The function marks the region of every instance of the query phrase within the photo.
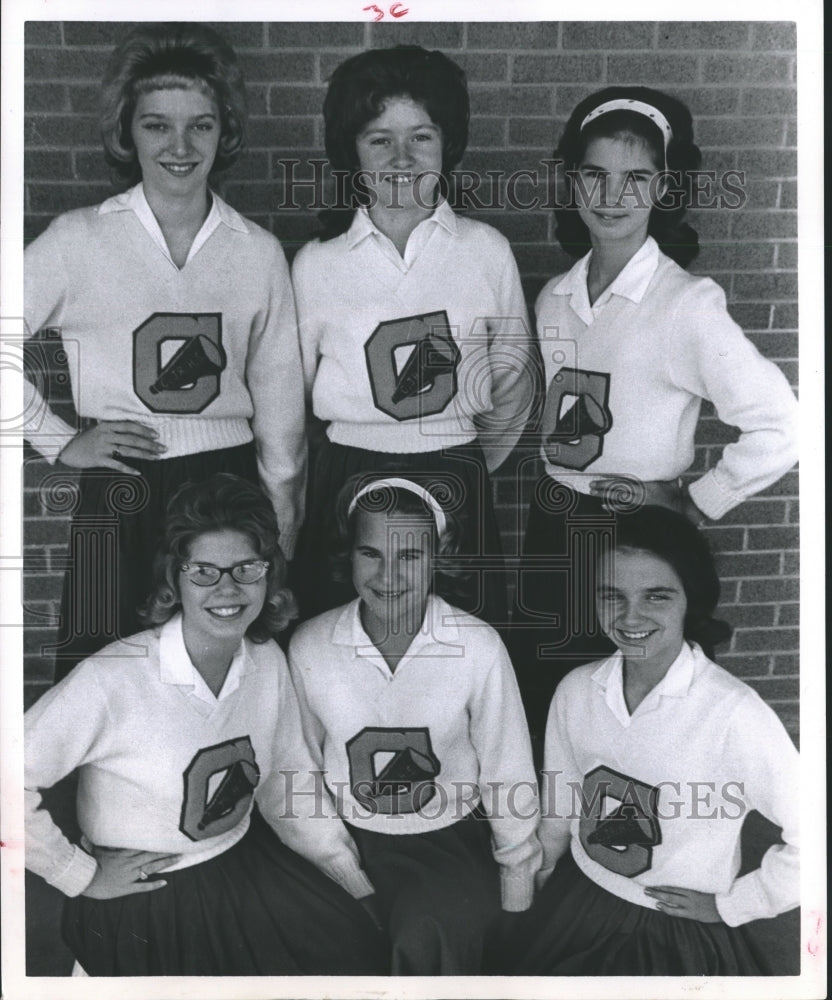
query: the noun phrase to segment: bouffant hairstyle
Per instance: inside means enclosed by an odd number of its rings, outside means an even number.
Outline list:
[[[441,128],[443,144],[440,189],[447,194],[448,174],[460,161],[467,145],[470,110],[466,76],[458,65],[439,51],[429,51],[417,45],[400,45],[392,48],[367,50],[344,61],[332,73],[324,102],[325,148],[332,169],[346,174],[346,183],[342,186],[343,203],[320,215],[328,239],[349,228],[357,205],[363,203],[364,195],[354,176],[359,170],[356,139],[367,124],[380,115],[390,98],[405,97],[423,106],[434,124]]]
[[[690,172],[697,170],[701,162],[701,154],[693,139],[692,117],[687,107],[679,100],[659,91],[644,87],[627,87],[616,86],[606,88],[587,97],[576,106],[569,118],[554,154],[556,160],[562,161],[568,190],[567,199],[559,199],[559,207],[555,209],[557,238],[564,251],[574,257],[582,257],[591,247],[590,235],[575,206],[573,178],[579,169],[591,140],[599,138],[623,139],[642,143],[649,152],[656,171],[667,171],[667,187],[650,213],[648,231],[664,252],[681,266],[686,267],[698,253],[698,237],[694,229],[683,220],[691,198]],[[664,115],[673,133],[665,149],[664,136],[659,126],[644,114],[624,108],[608,111],[592,119],[582,128],[582,123],[588,114],[601,105],[614,100],[631,100],[651,105]]]
[[[268,563],[266,598],[261,612],[246,632],[254,642],[263,643],[280,632],[298,615],[294,598],[286,584],[286,563],[278,542],[278,526],[271,503],[260,488],[232,473],[218,473],[201,482],[187,482],[174,493],[167,506],[162,538],[155,558],[154,588],[142,611],[142,617],[148,625],[161,625],[169,620],[181,609],[180,584],[180,566],[189,560],[192,545],[199,536],[210,532],[233,530],[246,535],[262,560]]]
[[[111,55],[102,83],[100,126],[106,161],[125,182],[135,183],[142,178],[131,133],[131,125],[138,97],[153,90],[178,88],[195,84],[210,93],[217,105],[220,121],[220,142],[212,170],[216,172],[227,169],[235,162],[245,143],[247,108],[243,75],[233,49],[217,32],[201,23],[169,23],[139,25],[131,30]]]
[[[651,553],[671,566],[682,583],[687,603],[684,627],[684,637],[699,644],[708,657],[712,657],[715,645],[728,639],[732,632],[731,625],[713,617],[720,595],[720,584],[711,550],[702,532],[685,516],[665,507],[648,505],[629,513],[619,515],[616,521],[614,550],[631,550]]]

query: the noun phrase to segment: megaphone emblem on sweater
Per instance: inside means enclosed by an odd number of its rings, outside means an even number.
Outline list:
[[[542,423],[543,449],[551,464],[582,471],[602,454],[604,436],[612,426],[613,418],[608,406],[610,376],[606,373],[563,367],[554,376],[548,388]]]
[[[457,390],[457,373],[460,357],[460,351],[453,337],[446,312],[444,310],[380,323],[365,343],[366,364],[375,406],[384,413],[400,421],[442,412],[452,400]]]
[[[199,314],[155,313],[133,332],[134,391],[150,410],[156,413],[197,413],[203,411],[220,393],[220,375],[228,363],[222,344],[222,317],[220,313]]]
[[[650,869],[652,862],[652,849],[661,843],[661,832],[657,812],[660,789],[601,765],[586,775],[581,788],[581,817],[579,823],[579,834],[581,843],[588,856],[608,870],[627,877],[632,877]]]
[[[374,814],[402,814],[418,812],[437,794],[433,778],[439,774],[440,764],[433,751],[428,728],[393,729],[366,727],[354,736],[346,745],[350,768],[351,788],[356,801]]]

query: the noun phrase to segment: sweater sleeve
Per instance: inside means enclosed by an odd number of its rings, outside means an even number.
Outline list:
[[[297,307],[299,339],[303,374],[303,384],[307,405],[311,411],[311,396],[320,357],[320,331],[311,318],[311,306],[316,290],[320,295],[319,284],[314,273],[314,258],[319,244],[315,241],[305,245],[298,253],[293,263],[292,272],[292,280]]]
[[[582,775],[577,763],[569,740],[566,722],[567,712],[567,690],[571,687],[570,678],[566,678],[557,688],[549,710],[545,735],[544,764],[541,786],[541,811],[540,838],[543,850],[543,861],[537,884],[542,884],[551,874],[557,862],[568,850],[571,838],[571,819],[574,808],[572,789],[581,783]]]
[[[303,519],[306,476],[306,448],[302,372],[294,300],[288,266],[277,242],[270,272],[271,281],[268,291],[268,303],[258,327],[251,330],[246,367],[246,380],[253,404],[252,427],[256,443],[260,478],[274,506],[278,521],[281,547],[287,559],[292,558],[299,529]]]
[[[61,235],[64,227],[59,218],[42,234],[28,246],[24,254],[24,292],[25,336],[32,337],[45,326],[60,326],[69,283]],[[27,378],[24,382],[24,436],[31,446],[52,464],[60,452],[76,434],[76,430],[53,412],[37,386]]]
[[[354,897],[359,898],[372,894],[375,889],[360,865],[357,848],[337,812],[323,778],[323,772],[315,761],[303,733],[297,694],[286,665],[282,661],[279,665],[278,723],[276,730],[274,754],[275,767],[257,789],[257,802],[262,814],[285,844],[316,865]]]
[[[478,756],[480,767],[479,781],[482,805],[489,819],[494,843],[494,858],[500,866],[502,906],[507,911],[523,911],[531,905],[534,888],[534,878],[540,864],[541,851],[537,836],[539,813],[537,782],[532,759],[530,742],[520,695],[508,655],[500,639],[494,634],[496,648],[491,667],[473,698],[471,707],[470,736]]]
[[[799,905],[799,759],[797,751],[775,712],[753,693],[743,699],[731,720],[726,749],[728,773],[743,775],[746,803],[781,828],[783,843],[770,847],[763,857],[760,868],[736,879],[728,892],[716,897],[717,909],[725,923],[733,927],[754,920],[773,917]]]
[[[93,757],[97,738],[107,725],[107,701],[92,664],[88,661],[75,668],[70,675],[40,698],[24,717],[24,806],[26,841],[26,866],[69,897],[79,895],[90,884],[97,867],[95,859],[65,837],[42,804],[40,790],[50,787]]]
[[[499,314],[485,318],[488,366],[491,374],[490,408],[475,417],[475,422],[488,469],[491,473],[505,461],[516,444],[528,420],[541,377],[537,357],[530,333],[528,315],[519,273],[511,249],[505,245],[505,260],[497,292]]]
[[[671,346],[670,369],[673,382],[691,393],[712,401],[721,422],[740,429],[739,440],[726,446],[717,464],[689,486],[690,494],[696,505],[709,517],[717,519],[747,498],[775,482],[797,462],[797,403],[784,375],[776,365],[762,356],[728,314],[723,290],[710,280],[695,283],[679,301],[673,325],[675,333]]]

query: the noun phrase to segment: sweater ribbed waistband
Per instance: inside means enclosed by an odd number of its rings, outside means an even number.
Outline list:
[[[223,418],[213,419],[185,418],[169,418],[157,421],[146,419],[142,421],[158,433],[158,440],[168,448],[160,457],[169,458],[236,447],[247,443],[253,440],[253,434],[248,421],[244,418]]]
[[[651,909],[656,909],[655,900],[645,894],[644,889],[641,885],[633,880],[610,871],[589,858],[579,840],[574,837],[571,841],[571,853],[580,870],[593,882],[606,891],[629,902]]]
[[[327,430],[327,434],[332,443],[358,448],[391,453],[409,453],[432,452],[470,443],[478,437],[473,423],[461,423],[458,419],[442,420],[409,421],[401,424],[372,424],[332,422]]]

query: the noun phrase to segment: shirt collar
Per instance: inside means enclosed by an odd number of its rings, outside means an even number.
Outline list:
[[[588,314],[593,317],[615,295],[627,298],[636,303],[641,301],[654,275],[659,263],[659,247],[654,239],[649,236],[611,284],[599,297],[594,304],[590,305],[587,281],[588,271],[592,251],[584,256],[552,289],[552,294],[573,296],[569,305],[580,315]]]
[[[133,211],[153,241],[166,257],[173,263],[167,244],[158,222],[148,202],[141,182],[126,191],[108,199],[99,206],[98,213],[103,215],[121,211]],[[248,233],[249,229],[244,219],[233,209],[213,192],[211,192],[212,204],[208,215],[194,240],[187,257],[186,264],[192,259],[219,226],[223,224],[238,232]]]
[[[406,654],[406,659],[414,655],[426,647],[432,645],[460,646],[459,627],[456,622],[457,614],[447,602],[432,593],[428,598],[425,617],[419,632],[414,638]],[[360,616],[360,599],[356,599],[344,607],[333,628],[332,643],[338,645],[351,646],[357,656],[373,658],[381,656],[363,627]]]
[[[591,679],[604,693],[605,701],[612,712],[621,723],[628,726],[631,719],[657,708],[661,697],[671,697],[682,698],[687,695],[694,677],[696,658],[702,652],[695,643],[689,644],[685,641],[680,652],[668,669],[664,677],[646,696],[631,716],[626,706],[623,689],[623,656],[620,651],[602,662],[591,675]]]
[[[235,653],[219,695],[215,697],[192,662],[185,646],[182,628],[182,616],[180,612],[161,627],[159,643],[160,668],[160,680],[165,683],[190,688],[193,695],[203,701],[214,703],[225,698],[234,692],[239,686],[241,678],[250,668],[250,662],[244,638]]]
[[[348,248],[352,249],[368,237],[373,235],[386,240],[388,239],[373,223],[366,208],[362,206],[357,209],[352,223],[346,235]],[[456,235],[458,231],[458,222],[457,217],[444,198],[439,201],[431,216],[421,221],[415,228],[413,233],[417,232],[421,227],[427,227],[431,225],[438,225],[452,235]]]

